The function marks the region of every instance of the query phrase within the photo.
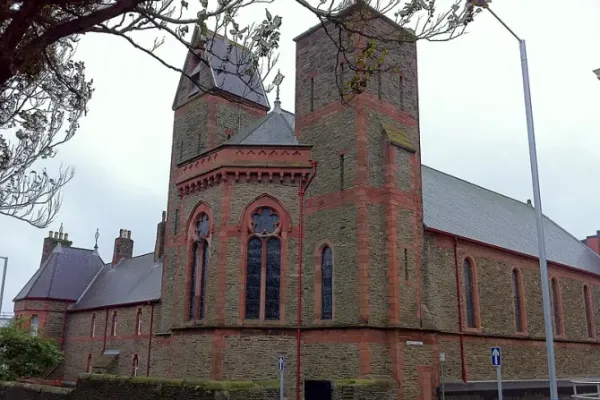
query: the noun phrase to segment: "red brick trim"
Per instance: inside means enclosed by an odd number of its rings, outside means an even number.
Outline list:
[[[421,365],[416,367],[418,374],[419,387],[420,391],[418,399],[421,400],[433,400],[433,389],[432,380],[433,372],[431,366],[423,366]]]
[[[216,314],[215,319],[218,324],[223,324],[225,316],[226,290],[227,283],[226,278],[228,242],[227,241],[227,231],[225,228],[230,224],[231,205],[233,186],[231,180],[224,183],[222,188],[221,211],[220,227],[218,235],[219,239],[219,261],[216,282]]]
[[[328,325],[332,324],[335,319],[335,251],[330,241],[323,241],[316,247],[314,255],[315,263],[314,297],[313,299],[314,309],[314,316],[313,323],[318,324],[323,324]],[[332,318],[328,320],[322,320],[322,284],[323,286],[322,277],[322,262],[323,252],[327,246],[332,251],[333,266],[332,271],[333,275],[332,284]]]
[[[356,118],[356,142],[357,152],[355,185],[357,186],[356,195],[357,223],[357,246],[358,280],[359,308],[360,321],[364,322],[368,322],[370,313],[369,296],[369,227],[367,206],[368,202],[368,197],[365,188],[368,184],[368,156],[367,117],[364,111],[358,111]]]
[[[461,295],[463,299],[464,309],[465,314],[464,327],[465,332],[481,332],[481,321],[480,310],[477,267],[475,261],[472,256],[463,256],[460,267],[463,292]],[[467,283],[465,279],[464,265],[466,261],[470,262],[472,274],[471,278],[472,280],[471,284],[473,301],[473,307],[475,327],[468,327],[468,312],[466,294],[466,287]]]
[[[192,300],[197,303],[195,308],[198,313],[193,319],[198,322],[201,311],[200,308],[200,298],[204,295],[206,301],[206,295],[201,292],[201,277],[203,273],[201,264],[196,277],[197,281],[194,299],[191,299],[191,287],[192,271],[194,260],[194,246],[198,243],[200,251],[196,258],[199,260],[203,260],[203,248],[200,248],[200,243],[204,241],[208,242],[209,256],[208,263],[211,263],[210,254],[210,248],[212,244],[212,238],[214,231],[214,217],[211,208],[207,203],[200,201],[194,208],[188,219],[185,227],[186,255],[187,262],[185,264],[185,289],[182,291],[186,298],[179,304],[184,304],[183,313],[183,321],[189,320],[189,312]],[[197,237],[195,229],[197,223],[202,214],[207,214],[209,221],[209,231],[207,237],[201,238]],[[207,275],[205,286],[208,293],[208,287],[212,279]],[[207,305],[205,300],[204,309],[204,315],[206,318],[206,311]],[[207,263],[206,268],[209,268]]]
[[[558,331],[554,333],[555,338],[566,338],[565,328],[564,323],[564,314],[562,296],[562,292],[560,282],[556,277],[551,275],[550,280],[550,290],[551,308],[553,323],[553,329]],[[558,317],[559,321],[557,323],[555,316],[555,301],[558,305]],[[555,298],[554,288],[554,284],[556,284],[557,293]]]
[[[596,330],[594,314],[594,304],[591,292],[588,285],[584,283],[583,289],[584,303],[584,307],[586,315],[586,325],[589,339],[596,340]]]
[[[223,376],[224,360],[224,352],[225,344],[224,335],[217,332],[214,332],[212,339],[212,344],[211,367],[211,376],[210,374],[212,380],[222,380]]]
[[[527,317],[526,308],[526,297],[524,291],[523,277],[520,269],[514,266],[511,271],[511,284],[514,285],[513,280],[513,275],[516,271],[518,290],[519,291],[517,294],[519,297],[521,322],[522,330],[520,332],[517,328],[516,313],[514,322],[515,334],[520,335],[528,335]],[[513,310],[516,310],[516,304],[514,300],[515,296],[513,292]]]
[[[277,213],[280,219],[278,230],[272,235],[279,238],[281,242],[280,279],[280,317],[278,321],[268,321],[269,323],[282,324],[285,320],[285,289],[286,281],[285,276],[287,272],[287,257],[288,235],[291,230],[291,218],[287,210],[278,199],[267,194],[263,194],[247,204],[242,213],[238,222],[238,226],[239,236],[242,241],[242,253],[240,259],[240,282],[239,308],[238,324],[257,324],[265,321],[265,302],[266,280],[266,263],[263,262],[261,277],[260,316],[258,320],[245,320],[245,307],[247,270],[246,266],[247,260],[248,242],[253,236],[251,222],[252,214],[258,209],[262,207],[270,207]],[[263,244],[263,260],[265,259],[266,249],[266,244]]]
[[[369,342],[365,341],[361,341],[358,346],[359,350],[359,373],[361,377],[365,377],[371,374],[372,369],[371,368],[371,354],[369,346]]]

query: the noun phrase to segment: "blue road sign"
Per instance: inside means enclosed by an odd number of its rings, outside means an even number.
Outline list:
[[[285,361],[283,356],[280,356],[278,360],[278,367],[280,371],[283,371],[285,368]]]
[[[492,366],[498,367],[502,365],[501,347],[497,346],[495,347],[491,347],[491,362]]]

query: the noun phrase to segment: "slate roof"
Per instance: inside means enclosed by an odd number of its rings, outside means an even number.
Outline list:
[[[30,298],[41,298],[76,301],[81,295],[97,273],[102,267],[104,263],[98,254],[92,250],[57,246],[46,261],[36,272],[14,299],[14,301]]]
[[[248,129],[234,136],[225,143],[228,144],[255,145],[299,145],[295,134],[294,114],[288,112],[281,109],[277,103],[275,109],[249,127]]]
[[[537,257],[538,251],[534,207],[423,165],[422,176],[424,225],[428,227],[533,256]],[[600,257],[549,218],[544,217],[547,258],[552,261],[594,273],[600,274]]]
[[[197,77],[200,86],[211,88],[215,87],[221,90],[260,105],[266,109],[270,108],[269,102],[259,74],[253,77],[245,73],[251,61],[252,54],[242,46],[234,43],[220,35],[208,32],[206,36],[206,59],[210,68],[206,68],[206,63],[196,61],[192,52],[188,50],[183,69],[188,77]],[[193,86],[182,73],[174,103],[174,108],[184,103],[191,96],[201,92]],[[197,27],[193,33],[192,43],[198,43],[201,38]],[[198,76],[202,74],[208,76]]]
[[[154,252],[124,260],[113,267],[109,264],[104,265],[94,280],[85,291],[77,303],[73,305],[71,309],[76,310],[109,306],[119,304],[128,304],[159,300],[161,294],[162,262],[154,263]]]

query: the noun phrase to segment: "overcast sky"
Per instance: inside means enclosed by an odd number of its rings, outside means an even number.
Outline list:
[[[114,240],[120,228],[131,229],[135,255],[153,251],[157,224],[166,205],[173,116],[171,107],[179,76],[118,38],[97,35],[83,38],[76,55],[86,63],[88,75],[94,79],[95,93],[77,136],[60,150],[56,160],[76,167],[76,176],[64,192],[64,203],[56,221],[48,230],[58,230],[61,221],[75,247],[93,248],[96,228],[100,229],[99,250],[105,262],[111,259]],[[494,0],[493,8],[515,32],[527,40],[544,213],[580,239],[600,229],[600,185],[596,179],[600,164],[600,83],[591,72],[600,66],[600,2],[593,0]],[[451,42],[418,44],[422,161],[427,165],[523,201],[532,197],[518,42],[485,12],[469,28],[469,34]],[[43,239],[49,232],[0,216],[0,256],[10,257],[3,311],[12,311],[12,300],[39,266]],[[283,108],[294,110],[295,45],[292,39],[316,23],[309,13],[289,0],[278,0],[269,9],[283,18],[279,68],[286,77],[282,86]],[[181,47],[167,43],[160,55],[180,66],[186,54]],[[260,5],[247,12],[248,20],[258,21],[264,14],[264,7]]]

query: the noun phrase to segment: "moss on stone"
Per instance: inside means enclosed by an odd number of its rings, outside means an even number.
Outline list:
[[[79,379],[83,380],[113,382],[127,382],[133,384],[162,385],[166,386],[193,387],[197,389],[210,390],[216,390],[239,391],[255,389],[278,388],[278,381],[218,381],[185,379],[175,379],[148,377],[135,377],[99,374],[80,374]]]
[[[38,385],[34,384],[16,382],[12,381],[0,381],[0,387],[7,388],[13,387],[14,388],[22,388],[31,391],[41,393],[63,394],[68,395],[73,389],[53,386]]]

